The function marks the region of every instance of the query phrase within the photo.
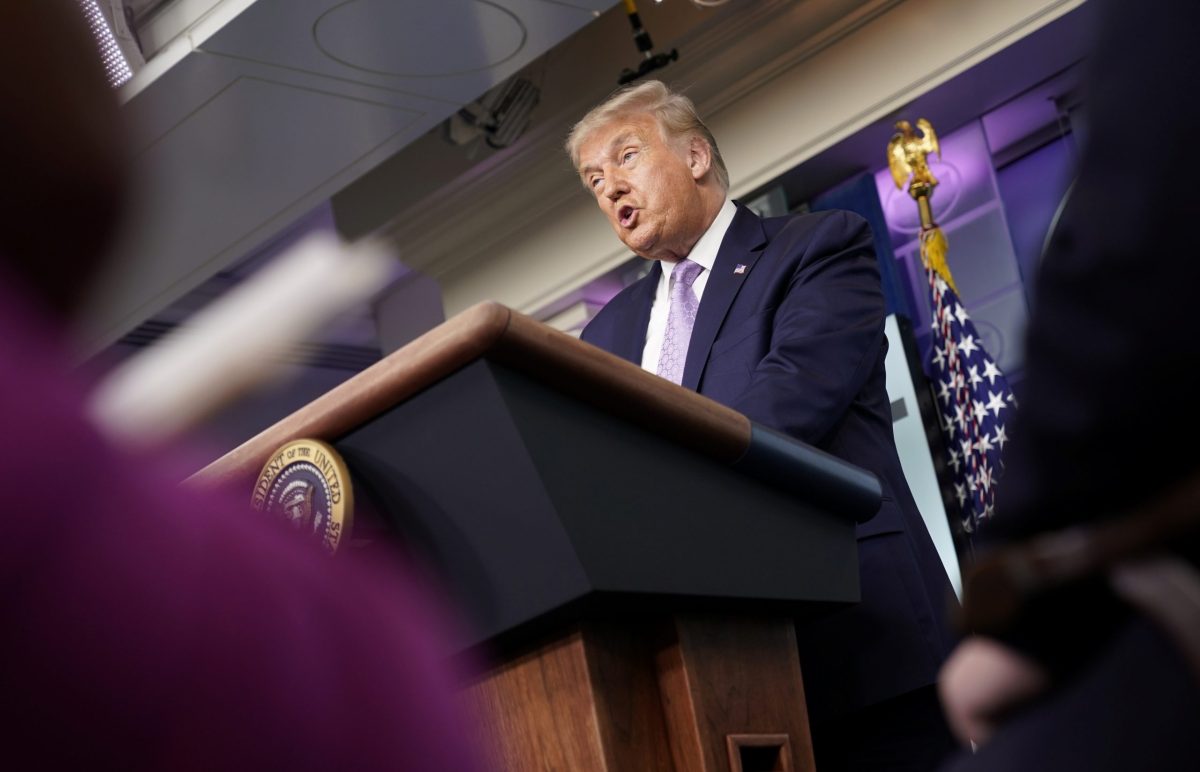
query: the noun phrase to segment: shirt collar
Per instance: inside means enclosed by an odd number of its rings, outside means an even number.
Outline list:
[[[727,197],[723,205],[710,225],[687,256],[688,259],[699,264],[707,271],[711,271],[715,263],[716,256],[725,235],[737,211],[733,201]]]

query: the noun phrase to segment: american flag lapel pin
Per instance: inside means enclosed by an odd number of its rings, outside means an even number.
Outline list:
[[[745,264],[737,264],[733,272],[735,274],[745,274],[747,268]]]

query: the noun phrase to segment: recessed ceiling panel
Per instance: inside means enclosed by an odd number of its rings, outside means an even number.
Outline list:
[[[445,77],[487,69],[501,64],[516,55],[526,43],[526,29],[513,12],[489,0],[441,0],[435,3],[402,4],[386,0],[348,0],[326,11],[314,24],[313,34],[317,47],[328,57],[341,64],[372,73],[403,77]]]
[[[611,6],[616,0],[589,0],[566,2],[543,0],[430,0],[404,3],[399,0],[258,0],[229,24],[203,42],[202,49],[211,54],[368,84],[445,101],[457,107],[474,99],[595,17],[594,5]]]
[[[138,157],[140,207],[137,243],[129,246],[127,263],[105,304],[104,319],[95,319],[96,333],[131,327],[244,253],[246,244],[257,245],[270,225],[290,221],[327,195],[325,187],[365,157],[421,121],[422,115],[394,105],[247,76],[236,79],[187,119],[163,135]]]

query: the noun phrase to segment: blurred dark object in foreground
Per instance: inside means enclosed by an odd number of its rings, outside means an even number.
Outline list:
[[[1187,89],[1200,71],[1200,50],[1192,43],[1200,27],[1200,5],[1184,0],[1158,0],[1136,7],[1110,0],[1101,6],[1086,102],[1090,128],[1078,178],[1042,266],[1028,336],[1025,394],[1007,448],[1005,485],[999,492],[996,517],[983,534],[992,550],[1044,534],[1091,527],[1119,516],[1144,517],[1155,502],[1200,471],[1200,449],[1190,440],[1200,432],[1200,415],[1187,400],[1200,372],[1200,338],[1186,318],[1200,284],[1200,262],[1195,258],[1200,172],[1200,104]],[[1000,638],[1046,670],[1054,685],[1033,706],[1018,712],[960,769],[1190,769],[1196,766],[1189,740],[1200,727],[1200,682],[1187,665],[1188,650],[1128,591],[1126,567],[1117,574],[1103,569],[1022,602]],[[1195,570],[1193,537],[1159,539],[1147,555]],[[974,604],[968,577],[966,606]]]
[[[264,518],[252,516],[241,501],[179,488],[157,458],[129,456],[109,446],[82,416],[83,395],[59,349],[61,329],[84,295],[120,220],[126,184],[124,149],[114,94],[105,83],[75,2],[68,0],[0,4],[0,60],[12,76],[0,83],[0,138],[6,150],[0,168],[6,186],[0,216],[0,424],[5,429],[0,472],[7,524],[0,545],[0,578],[7,590],[0,606],[0,742],[13,769],[474,769],[469,742],[452,706],[453,676],[445,666],[441,616],[394,565],[329,559],[318,549]]]

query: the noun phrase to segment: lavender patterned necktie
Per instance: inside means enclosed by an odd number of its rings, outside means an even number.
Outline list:
[[[698,310],[699,300],[691,287],[703,268],[700,264],[684,259],[676,264],[672,272],[667,325],[657,369],[657,374],[677,384],[681,384],[691,334]]]

